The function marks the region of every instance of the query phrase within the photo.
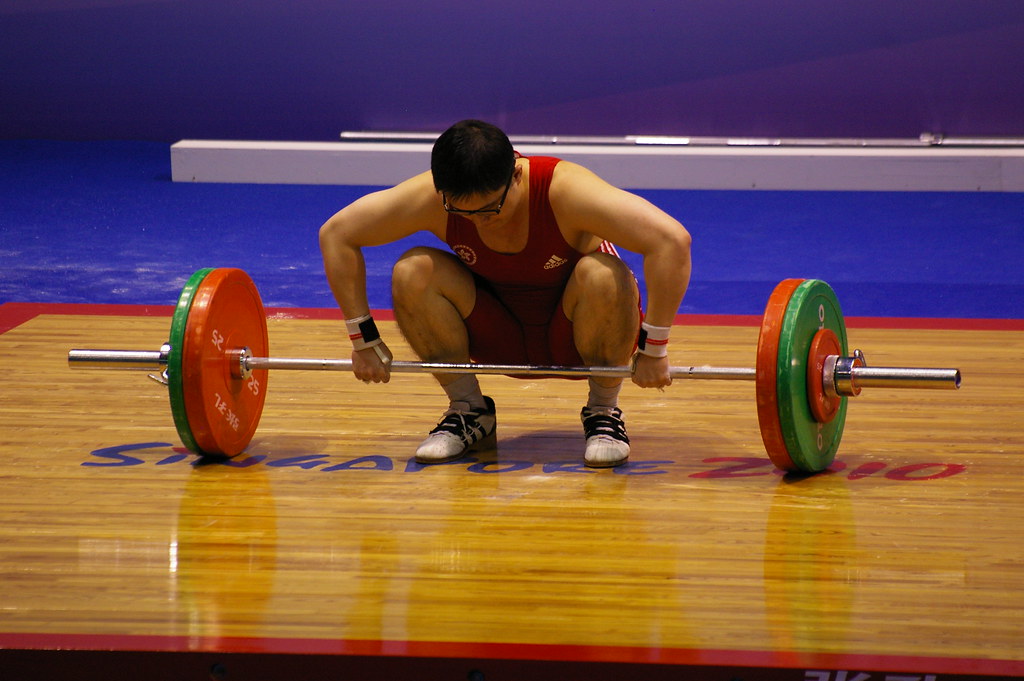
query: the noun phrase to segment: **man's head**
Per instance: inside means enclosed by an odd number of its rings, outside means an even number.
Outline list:
[[[457,200],[472,196],[492,193],[507,188],[515,166],[515,154],[508,137],[496,126],[477,120],[464,120],[452,126],[439,137],[432,148],[431,167],[435,189],[450,200]]]

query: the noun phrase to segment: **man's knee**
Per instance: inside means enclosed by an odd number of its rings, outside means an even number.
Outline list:
[[[453,304],[463,317],[467,316],[472,308],[475,297],[475,286],[471,273],[454,255],[431,247],[417,246],[405,252],[394,264],[392,272],[392,297],[396,307],[402,305],[417,306],[427,299],[437,297],[446,299]]]
[[[410,249],[401,255],[394,265],[392,271],[392,290],[394,296],[409,295],[415,295],[423,292],[435,284],[437,278],[438,270],[444,268],[443,259],[447,255],[437,249],[424,246],[418,246]]]
[[[601,252],[589,253],[579,260],[574,270],[573,277],[576,281],[577,287],[576,295],[580,298],[589,298],[593,295],[607,303],[618,303],[623,305],[636,304],[638,293],[635,277],[627,265],[616,256]]]
[[[417,277],[428,272],[433,266],[435,258],[441,253],[436,249],[423,246],[417,246],[408,250],[400,256],[393,266],[392,274],[394,278],[400,278]]]

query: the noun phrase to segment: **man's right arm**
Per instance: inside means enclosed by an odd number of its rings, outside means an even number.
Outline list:
[[[319,230],[319,241],[328,284],[346,320],[359,318],[370,313],[366,283],[366,269],[362,248],[395,242],[418,231],[426,230],[441,233],[445,219],[442,206],[433,189],[430,172],[417,176],[392,188],[366,195],[336,213]],[[353,353],[353,369],[360,380],[387,381],[390,373],[373,348]]]

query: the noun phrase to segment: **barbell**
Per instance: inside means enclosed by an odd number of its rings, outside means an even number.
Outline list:
[[[695,366],[669,368],[674,379],[754,380],[761,437],[770,460],[781,470],[815,473],[825,470],[834,460],[845,424],[847,400],[868,387],[958,389],[962,379],[959,369],[870,367],[861,351],[848,352],[845,322],[836,296],[829,284],[817,279],[786,279],[777,285],[768,300],[760,329],[754,368]],[[72,368],[118,368],[160,371],[168,388],[172,415],[179,437],[189,450],[202,455],[234,456],[245,450],[255,433],[265,403],[269,369],[349,371],[352,365],[349,359],[270,358],[266,318],[261,298],[249,275],[236,268],[207,268],[196,271],[184,285],[173,314],[168,342],[155,351],[71,349],[67,358]],[[631,367],[586,367],[393,361],[392,373],[461,373],[551,377],[630,377]]]

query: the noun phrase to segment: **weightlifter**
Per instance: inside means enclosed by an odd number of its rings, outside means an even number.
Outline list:
[[[632,381],[642,387],[661,388],[670,384],[667,344],[671,326],[690,280],[690,235],[680,223],[644,199],[614,187],[580,165],[550,157],[519,155],[501,129],[482,121],[465,120],[446,130],[433,145],[430,170],[388,189],[366,195],[339,211],[321,227],[319,237],[328,283],[342,311],[353,344],[352,361],[354,376],[367,383],[389,381],[391,354],[370,317],[362,249],[396,241],[422,230],[433,234],[450,248],[414,247],[399,258],[392,272],[393,306],[398,326],[417,355],[425,362],[611,366],[628,364],[634,352]],[[494,446],[497,416],[493,399],[483,395],[476,375],[438,374],[436,378],[450,401],[440,421],[415,452],[420,463],[449,462],[475,449]],[[611,467],[627,462],[629,443],[618,401],[622,378],[590,377],[588,400],[580,413],[586,442],[584,461],[588,467]],[[640,294],[634,275],[619,258],[612,243],[642,255],[647,292],[646,314],[640,310]]]

